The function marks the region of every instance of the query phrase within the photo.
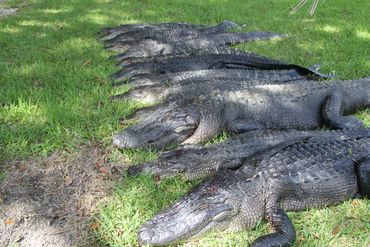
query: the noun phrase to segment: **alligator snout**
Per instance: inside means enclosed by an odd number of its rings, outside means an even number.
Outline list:
[[[140,146],[141,143],[138,140],[135,135],[131,133],[126,131],[127,132],[120,133],[113,136],[113,145],[114,145],[120,148],[134,148]]]
[[[138,240],[141,245],[161,246],[166,244],[167,243],[173,241],[174,236],[172,233],[168,232],[164,232],[164,233],[159,235],[155,233],[155,231],[151,229],[146,227],[143,227],[139,230],[138,235]]]
[[[141,245],[150,244],[152,244],[152,240],[154,235],[155,235],[154,231],[148,228],[142,228],[144,229],[140,229],[140,231],[138,233],[138,240]]]

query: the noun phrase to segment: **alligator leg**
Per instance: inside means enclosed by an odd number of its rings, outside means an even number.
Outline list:
[[[340,90],[336,90],[328,97],[323,108],[323,115],[324,121],[330,125],[335,128],[341,129],[348,128],[359,128],[363,127],[363,123],[358,119],[356,117],[348,116],[343,116],[343,110],[345,105],[343,94]]]
[[[251,247],[286,247],[290,246],[294,243],[295,237],[295,230],[293,225],[286,213],[282,209],[278,208],[273,208],[266,212],[266,219],[269,221],[276,231],[277,232],[273,233],[259,237],[252,243]]]
[[[248,119],[249,120],[237,119],[239,120],[234,120],[234,121],[228,124],[228,130],[232,133],[241,133],[254,130],[262,130],[266,129],[266,126],[256,120],[252,120]]]
[[[355,168],[359,190],[361,196],[365,196],[368,198],[370,198],[370,158],[366,158],[365,160],[359,161],[359,163]]]
[[[185,140],[182,144],[192,144],[203,143],[207,141],[219,133],[222,129],[224,124],[222,120],[223,119],[222,114],[222,112],[223,106],[216,104],[212,104],[207,107],[203,108],[205,109],[202,115],[201,116],[197,129],[195,131],[192,136]]]

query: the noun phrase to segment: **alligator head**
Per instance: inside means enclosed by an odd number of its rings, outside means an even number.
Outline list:
[[[140,113],[135,115],[142,121],[126,129],[121,133],[118,134],[113,137],[113,144],[118,147],[125,148],[134,148],[148,146],[159,148],[163,148],[172,143],[180,143],[187,139],[195,130],[198,124],[199,117],[195,107],[191,104],[183,104],[179,102],[168,103],[167,107],[153,107],[148,115],[148,112],[142,112],[146,116],[141,118]]]
[[[185,180],[192,180],[198,178],[209,176],[213,174],[222,167],[235,168],[241,165],[241,159],[239,158],[226,159],[217,155],[217,150],[208,147],[208,148],[198,144],[188,144],[177,149],[162,153],[157,160],[151,161],[138,165],[131,166],[128,170],[128,175],[133,176],[140,174],[152,174],[161,178],[178,175],[182,176]]]
[[[142,225],[138,234],[138,239],[141,244],[159,245],[170,244],[178,241],[197,237],[211,230],[223,230],[227,229],[232,231],[239,230],[246,227],[253,227],[263,216],[263,211],[260,206],[256,208],[256,205],[264,205],[258,199],[256,187],[251,186],[252,181],[238,178],[235,171],[225,170],[218,173],[214,178],[203,183],[198,186],[191,191],[183,198],[173,205],[163,211],[147,222]]]

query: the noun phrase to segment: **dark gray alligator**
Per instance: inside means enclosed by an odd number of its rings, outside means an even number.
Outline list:
[[[146,103],[147,104],[152,104],[162,102],[168,102],[181,99],[182,98],[204,96],[211,94],[217,90],[221,91],[230,90],[242,90],[251,88],[255,86],[284,84],[293,82],[295,80],[286,80],[288,73],[294,74],[294,70],[288,71],[270,71],[270,75],[266,74],[261,71],[252,70],[252,71],[244,70],[250,73],[240,73],[240,75],[248,75],[253,74],[259,77],[261,77],[254,80],[247,78],[230,77],[233,75],[229,74],[230,78],[219,78],[203,79],[202,77],[198,78],[191,78],[177,82],[171,83],[173,82],[163,83],[158,85],[144,86],[134,88],[124,93],[114,95],[110,99],[118,100],[122,100]],[[300,83],[305,82],[304,80],[296,80],[295,82]],[[259,79],[265,77],[265,80]]]
[[[351,198],[358,193],[364,196],[370,196],[370,130],[366,129],[363,134],[356,132],[352,137],[347,133],[347,137],[317,138],[309,139],[289,146],[268,157],[264,157],[262,160],[249,162],[248,158],[237,171],[226,169],[218,171],[214,177],[202,183],[173,205],[163,211],[141,226],[138,235],[140,244],[161,245],[168,244],[181,240],[197,237],[211,230],[220,230],[239,231],[243,229],[255,227],[260,220],[265,219],[269,221],[274,229],[273,233],[259,237],[250,245],[254,247],[291,246],[295,239],[295,229],[285,211],[299,211],[309,208],[322,207],[337,204]]]
[[[126,24],[111,28],[103,28],[98,34],[102,40],[109,40],[114,38],[122,34],[126,34],[126,36],[133,36],[136,38],[140,38],[140,34],[159,32],[166,31],[174,31],[175,33],[179,30],[185,30],[189,32],[194,32],[195,34],[199,32],[203,32],[208,33],[216,32],[225,31],[236,28],[240,28],[240,26],[233,22],[228,20],[225,20],[215,26],[203,25],[196,24],[182,23],[171,23],[143,24]]]
[[[129,84],[131,88],[135,88],[145,86],[154,86],[163,84],[170,85],[184,81],[190,79],[208,80],[215,79],[242,79],[268,81],[276,82],[277,81],[290,81],[306,79],[312,79],[317,76],[313,73],[305,75],[299,73],[295,70],[249,70],[227,69],[210,69],[208,70],[204,70],[186,71],[164,74],[144,74],[131,77],[129,81],[115,81],[113,86],[119,86]]]
[[[156,41],[161,44],[165,44],[193,39],[201,38],[212,37],[216,34],[228,33],[226,31],[231,29],[240,28],[237,24],[229,21],[225,21],[214,27],[199,29],[184,28],[170,29],[160,29],[156,28],[143,31],[144,30],[137,30],[120,34],[110,39],[104,40],[105,47],[114,50],[126,50],[132,47],[147,47],[146,41],[150,40],[152,41]],[[228,32],[231,36],[233,33]]]
[[[241,166],[244,160],[249,159],[254,156],[262,157],[262,155],[267,156],[295,143],[310,139],[311,141],[315,138],[322,139],[334,138],[343,139],[357,135],[363,135],[364,129],[349,129],[347,130],[337,130],[325,131],[315,130],[309,131],[287,130],[259,130],[238,134],[223,142],[207,146],[199,145],[186,145],[170,151],[162,153],[157,160],[151,161],[143,164],[131,166],[128,170],[128,174],[132,176],[140,174],[151,174],[161,178],[169,176],[180,175],[187,180],[212,175],[220,169],[235,169]]]
[[[113,60],[118,61],[117,66],[122,67],[129,65],[129,64],[143,62],[147,61],[154,60],[158,62],[172,58],[179,57],[183,57],[187,56],[190,57],[195,56],[199,56],[211,54],[245,54],[245,51],[232,48],[228,47],[219,47],[211,46],[206,48],[200,49],[191,49],[189,48],[181,50],[177,50],[176,52],[169,54],[165,54],[153,56],[145,57],[127,57],[125,53],[116,54],[111,56],[110,59]]]
[[[291,64],[281,61],[267,58],[250,52],[234,51],[229,51],[226,53],[208,54],[204,54],[197,56],[191,56],[185,55],[167,58],[168,59],[162,59],[154,58],[150,60],[130,64],[125,66],[119,71],[112,76],[114,79],[121,80],[126,80],[134,76],[142,74],[164,74],[185,71],[191,71],[211,69],[241,69],[280,70],[295,70],[299,73],[304,75],[311,74],[316,74],[322,77],[328,77],[323,75],[322,75],[315,70],[311,70],[295,64]]]
[[[240,33],[231,32],[227,33],[213,33],[189,39],[170,42],[165,42],[154,40],[144,40],[136,43],[136,45],[131,43],[125,42],[117,43],[110,45],[106,45],[106,47],[116,51],[125,51],[122,56],[126,58],[154,56],[168,54],[176,53],[180,50],[197,49],[201,49],[213,46],[215,47],[222,46],[227,46],[239,44],[250,41],[266,39],[279,38],[287,37],[287,35],[268,32],[246,32]]]
[[[188,144],[205,142],[224,130],[234,133],[266,128],[275,129],[315,129],[325,124],[333,128],[346,128],[363,126],[360,120],[354,117],[342,115],[352,113],[362,107],[370,107],[370,77],[361,79],[342,81],[337,81],[330,83],[318,81],[305,81],[280,84],[261,85],[246,89],[220,90],[216,89],[203,96],[183,98],[173,102],[169,102],[138,111],[135,116],[139,122],[113,137],[113,144],[119,147],[130,148],[148,146],[160,148],[176,144]]]

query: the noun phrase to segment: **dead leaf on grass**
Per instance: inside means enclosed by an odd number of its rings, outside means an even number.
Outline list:
[[[108,171],[106,167],[100,167],[99,170],[99,172],[104,174],[108,174]]]
[[[84,61],[83,65],[85,66],[89,64],[91,64],[91,60],[90,59],[85,61]]]
[[[18,170],[22,172],[24,172],[27,168],[27,167],[24,163],[20,163],[17,167]]]
[[[7,225],[11,225],[15,224],[15,220],[11,219],[7,219],[4,223]]]
[[[360,205],[360,201],[358,199],[354,199],[351,204],[352,204],[353,207],[359,206]]]
[[[72,184],[73,180],[70,176],[65,176],[64,178],[64,182],[66,186],[68,186]]]
[[[99,226],[100,225],[99,222],[92,222],[94,223],[90,224],[90,228],[93,230],[96,230]]]
[[[332,233],[333,237],[334,236],[338,234],[339,233],[341,229],[340,229],[339,225],[337,225],[333,228]]]

